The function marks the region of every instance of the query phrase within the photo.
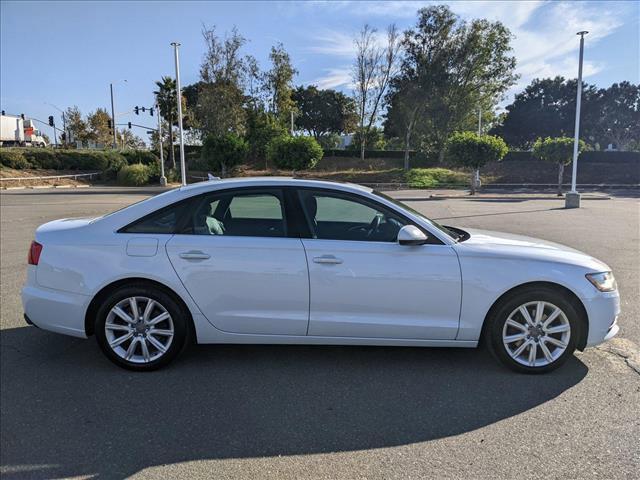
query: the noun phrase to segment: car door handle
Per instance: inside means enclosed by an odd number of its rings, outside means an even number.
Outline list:
[[[314,263],[323,264],[339,264],[343,263],[343,260],[332,255],[324,255],[322,256],[312,258]]]
[[[201,251],[191,250],[193,251],[183,252],[179,254],[179,257],[183,259],[194,260],[202,260],[209,259],[210,255],[205,253]]]

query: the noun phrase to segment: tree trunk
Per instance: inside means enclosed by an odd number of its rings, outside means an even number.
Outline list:
[[[408,171],[410,167],[410,157],[409,152],[410,148],[411,126],[409,126],[406,133],[405,138],[405,142],[404,163],[404,171]]]
[[[563,195],[562,188],[563,179],[564,167],[564,163],[559,163],[558,176],[558,181],[557,196],[561,196]]]
[[[438,154],[438,163],[441,164],[444,162],[445,152],[444,146],[443,148],[442,146]]]
[[[221,161],[221,176],[222,178],[226,178],[227,169],[225,163],[222,163]]]
[[[364,133],[361,138],[360,153],[361,162],[362,161],[364,161],[365,157],[365,142]]]
[[[470,189],[470,193],[471,195],[475,195],[476,191],[476,170],[475,170],[471,172]]]

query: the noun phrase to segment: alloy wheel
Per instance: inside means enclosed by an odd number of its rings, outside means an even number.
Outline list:
[[[166,308],[157,301],[147,297],[136,296],[125,298],[112,307],[107,316],[104,328],[108,345],[119,357],[129,362],[140,364],[150,363],[162,357],[168,350],[173,340],[175,332],[172,318]]]
[[[554,362],[561,357],[568,347],[571,334],[571,326],[565,313],[558,307],[550,302],[540,301],[532,301],[521,305],[512,311],[503,326],[502,339],[505,348],[510,357],[520,364],[529,367],[544,367]]]

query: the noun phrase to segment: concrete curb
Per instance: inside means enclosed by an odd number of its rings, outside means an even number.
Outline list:
[[[90,188],[91,185],[84,184],[82,185],[45,185],[25,186],[5,187],[1,187],[0,190],[14,190],[37,189],[63,189],[86,188]]]

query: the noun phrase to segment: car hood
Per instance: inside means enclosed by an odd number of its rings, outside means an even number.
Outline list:
[[[468,239],[457,245],[460,253],[500,257],[514,257],[568,264],[584,267],[594,271],[607,271],[611,269],[603,262],[585,253],[558,243],[525,236],[506,233],[473,229],[464,229],[469,235]]]

